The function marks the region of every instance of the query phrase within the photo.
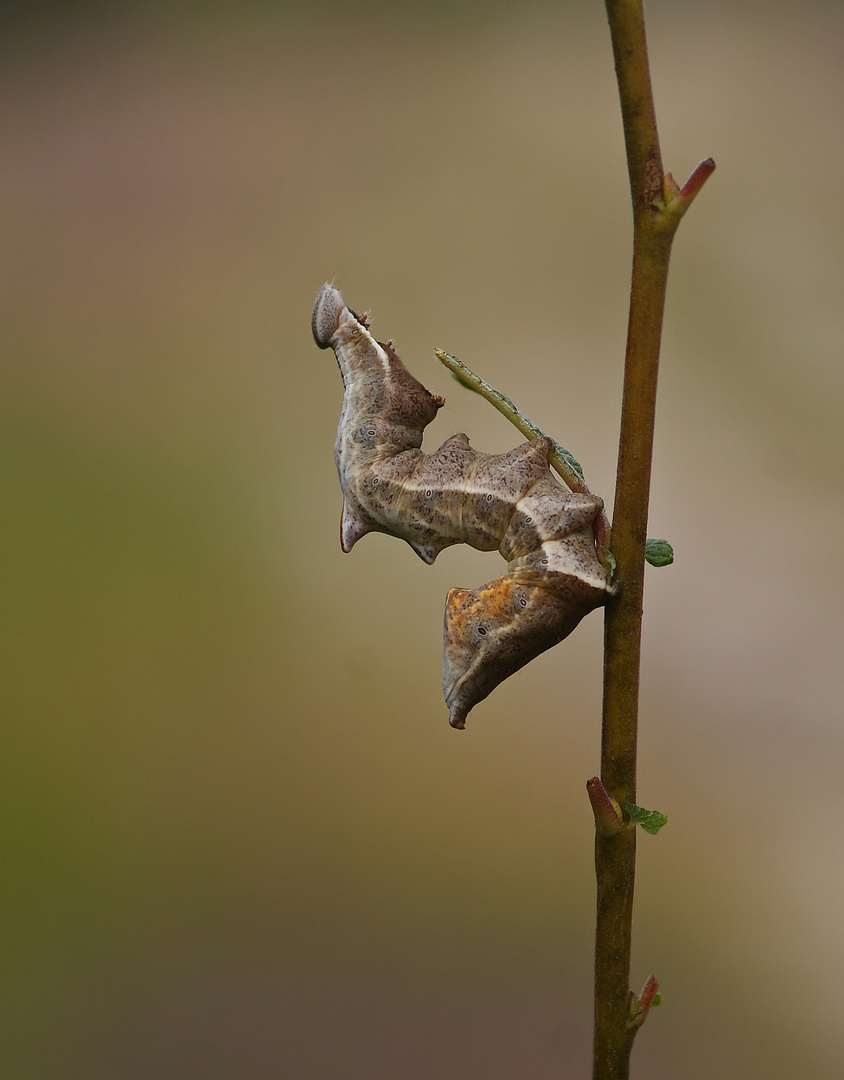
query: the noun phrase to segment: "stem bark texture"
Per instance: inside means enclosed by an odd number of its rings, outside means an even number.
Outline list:
[[[622,113],[634,223],[634,247],[619,452],[611,541],[620,593],[606,608],[601,769],[601,785],[618,806],[636,802],[636,762],[640,657],[646,539],[660,343],[671,243],[682,215],[715,165],[710,160],[701,164],[682,190],[663,171],[649,71],[642,0],[606,0]],[[629,982],[636,843],[635,827],[627,825],[618,831],[596,827],[595,855],[597,895],[593,1080],[627,1080],[633,1040],[656,991],[656,980],[648,979],[649,997],[632,995]]]

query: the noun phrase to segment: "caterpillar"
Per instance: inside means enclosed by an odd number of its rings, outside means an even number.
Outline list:
[[[430,455],[421,450],[423,431],[446,402],[426,389],[405,367],[390,341],[378,342],[369,331],[369,316],[355,313],[331,283],[320,289],[312,312],[312,331],[317,346],[334,350],[344,383],[344,396],[335,446],[335,459],[344,499],[341,522],[341,549],[347,553],[366,533],[381,532],[403,539],[429,565],[444,548],[463,542],[481,551],[498,550],[508,563],[506,574],[475,589],[453,588],[447,594],[444,623],[443,689],[451,726],[462,730],[471,709],[508,677],[570,634],[584,616],[606,602],[616,588],[596,554],[592,525],[604,506],[600,497],[567,491],[552,477],[546,457],[555,444],[548,437],[531,440],[501,455],[476,452],[463,432],[452,436]]]

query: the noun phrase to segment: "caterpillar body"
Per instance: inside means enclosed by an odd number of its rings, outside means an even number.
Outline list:
[[[316,345],[335,350],[345,389],[335,448],[335,458],[344,498],[341,525],[341,548],[346,553],[368,532],[382,532],[405,540],[429,565],[445,547],[463,542],[482,551],[498,550],[508,563],[506,574],[474,590],[451,588],[445,601],[443,687],[451,726],[463,729],[468,712],[506,678],[567,636],[587,613],[604,604],[616,588],[598,559],[591,525],[604,506],[600,497],[567,491],[553,477],[546,462],[552,439],[531,440],[503,454],[487,455],[473,450],[465,433],[451,436],[432,455],[421,452],[423,432],[445,401],[427,390],[408,372],[389,341],[379,342],[370,334],[368,317],[351,311],[338,289],[327,283],[319,292],[311,319]]]

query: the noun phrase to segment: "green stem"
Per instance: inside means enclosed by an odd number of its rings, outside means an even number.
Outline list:
[[[606,0],[620,97],[634,218],[634,249],[617,477],[611,541],[620,593],[606,608],[601,773],[603,788],[617,804],[635,803],[638,702],[645,553],[660,342],[671,244],[680,219],[715,165],[710,160],[700,164],[682,190],[663,171],[650,79],[642,0]],[[635,828],[626,828],[610,836],[607,829],[596,828],[595,851],[597,894],[593,1080],[627,1080],[633,1039],[640,1024],[631,1022],[631,1015],[646,1016],[629,987],[636,836]]]
[[[470,369],[456,357],[440,349],[435,349],[435,355],[463,386],[478,394],[490,403],[530,440],[549,437],[518,408],[509,397],[499,391]],[[592,494],[584,479],[582,468],[571,453],[554,440],[555,446],[548,456],[549,463],[562,478],[571,491],[588,495]],[[608,549],[609,521],[602,510],[593,525],[598,557],[604,567],[610,570],[612,565]]]
[[[449,369],[456,379],[465,387],[471,390],[489,402],[523,434],[530,440],[547,437],[545,433],[518,408],[512,400],[470,369],[458,358],[440,349],[435,349],[435,354],[440,362]],[[581,466],[572,454],[555,441],[555,448],[549,455],[549,461],[572,491],[587,494],[591,494],[585,482]]]

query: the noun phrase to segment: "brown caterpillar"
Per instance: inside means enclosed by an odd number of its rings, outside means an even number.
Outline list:
[[[443,686],[451,726],[463,729],[468,712],[502,681],[567,636],[587,613],[604,604],[616,589],[596,555],[592,524],[604,505],[600,497],[569,492],[552,477],[546,457],[554,441],[536,438],[504,454],[489,455],[473,451],[465,434],[455,434],[430,456],[420,450],[424,428],[432,421],[445,400],[427,391],[407,370],[389,342],[377,342],[369,332],[367,316],[352,312],[337,289],[328,283],[319,291],[312,314],[312,329],[317,346],[334,349],[344,382],[345,390],[334,455],[344,496],[340,543],[345,553],[367,532],[382,532],[404,539],[426,563],[433,563],[441,549],[461,542],[483,551],[499,550],[508,563],[508,573],[474,590],[451,588],[445,608]]]

